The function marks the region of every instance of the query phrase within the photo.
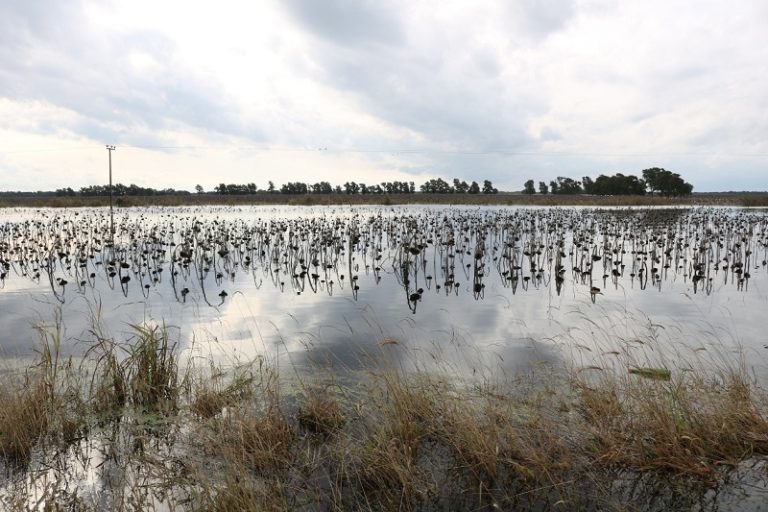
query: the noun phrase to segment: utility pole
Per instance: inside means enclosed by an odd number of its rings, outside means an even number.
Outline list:
[[[113,197],[112,174],[112,164],[111,153],[117,148],[113,145],[105,145],[108,151],[109,159],[109,187],[110,209],[110,240],[114,245],[114,229],[113,206]]]

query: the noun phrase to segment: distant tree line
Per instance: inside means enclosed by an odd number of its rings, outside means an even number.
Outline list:
[[[325,180],[313,184],[300,182],[289,182],[282,185],[278,189],[271,180],[266,189],[260,190],[252,183],[246,185],[221,183],[213,189],[215,193],[226,195],[240,195],[262,193],[277,193],[290,195],[307,194],[342,194],[353,195],[412,194],[416,193],[416,187],[415,182],[395,181],[383,182],[375,184],[368,184],[351,181],[346,182],[342,185],[333,185]],[[419,187],[419,191],[423,193],[448,194],[457,193],[482,194],[494,194],[498,192],[490,180],[484,180],[482,190],[478,183],[473,180],[471,184],[455,178],[452,185],[440,178],[430,179]],[[198,193],[203,193],[203,188],[199,185],[195,187]]]
[[[177,190],[172,188],[158,189],[147,187],[143,187],[132,184],[127,186],[120,183],[112,185],[112,190],[113,196],[145,196],[168,195],[187,195],[191,193],[184,190]],[[59,197],[66,196],[81,196],[85,197],[94,196],[109,196],[109,185],[92,185],[94,186],[83,187],[76,191],[70,187],[57,189],[54,194]]]
[[[417,188],[414,181],[386,181],[374,184],[350,181],[340,185],[333,185],[327,181],[321,181],[314,183],[288,182],[278,187],[270,180],[266,188],[260,189],[254,182],[241,184],[223,182],[214,187],[212,193],[223,195],[282,194],[291,195],[316,194],[378,195],[389,194],[416,194]],[[454,178],[451,184],[439,177],[427,181],[418,187],[419,192],[437,194],[497,194],[498,190],[490,180],[484,180],[482,187],[475,180],[470,183]],[[75,197],[80,196],[108,196],[110,191],[109,185],[92,185],[76,190],[70,187],[62,188],[51,191],[26,192],[0,191],[0,196],[10,197],[59,196]],[[190,195],[189,191],[170,188],[160,189],[139,186],[134,184],[126,185],[119,183],[112,186],[113,196],[147,196],[170,195]],[[194,187],[197,194],[206,194],[205,189],[199,184]]]
[[[693,190],[693,186],[682,179],[679,174],[657,167],[642,170],[642,179],[634,175],[625,175],[619,172],[612,176],[600,175],[596,179],[586,176],[579,181],[566,177],[560,177],[547,183],[540,181],[538,187],[540,194],[580,194],[584,193],[594,195],[644,195],[648,193],[674,197],[690,195]],[[536,194],[535,180],[529,179],[524,183],[523,194]]]
[[[222,183],[214,188],[214,192],[221,194],[232,195],[240,195],[255,194],[258,192],[258,188],[255,183],[241,184],[228,184]],[[197,185],[196,190],[200,193],[204,192],[201,186]]]
[[[420,186],[421,192],[428,193],[433,193],[446,194],[450,193],[487,194],[494,194],[498,193],[498,189],[494,188],[490,180],[484,180],[482,191],[477,181],[472,181],[470,185],[465,181],[461,181],[455,177],[453,180],[453,186],[438,177],[429,181]]]
[[[632,195],[658,194],[665,196],[683,196],[692,194],[693,186],[682,179],[679,174],[657,167],[642,170],[642,177],[617,173],[611,176],[601,174],[596,179],[586,176],[579,181],[569,177],[560,176],[548,183],[539,180],[538,185],[531,179],[526,181],[522,192],[526,194],[551,194]],[[349,195],[414,194],[417,190],[414,181],[392,181],[370,184],[349,181],[335,186],[324,180],[312,184],[297,181],[284,183],[279,188],[270,180],[266,189],[260,189],[254,182],[243,184],[227,184],[222,182],[213,189],[213,193],[224,195],[245,195],[265,193],[293,195],[314,194],[345,194]],[[498,190],[490,180],[483,180],[482,188],[477,181],[468,182],[455,178],[450,183],[440,178],[433,178],[418,186],[420,193],[441,194],[497,194]],[[27,192],[0,192],[0,196],[109,196],[109,185],[92,185],[75,190],[70,187],[49,191]],[[158,189],[118,183],[112,189],[114,196],[136,196],[189,195],[189,191],[170,188]],[[199,183],[194,189],[199,195],[206,192]]]

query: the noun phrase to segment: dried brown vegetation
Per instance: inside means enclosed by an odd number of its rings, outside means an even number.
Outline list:
[[[27,381],[20,384],[12,385],[5,384],[0,391],[0,456],[16,464],[28,463],[33,447],[46,431],[49,423],[50,403],[47,389],[40,381]]]
[[[41,351],[40,361],[20,376],[10,376],[0,392],[0,454],[21,476],[0,492],[2,503],[24,509],[31,502],[56,504],[77,502],[78,510],[95,510],[107,503],[122,511],[170,507],[176,510],[428,510],[444,508],[502,509],[613,508],[624,502],[637,509],[689,507],[714,486],[727,485],[729,475],[768,455],[768,396],[742,363],[703,370],[670,372],[670,379],[651,378],[652,372],[628,373],[639,361],[629,360],[603,368],[538,368],[536,372],[499,379],[479,378],[461,379],[446,371],[400,370],[388,362],[386,351],[407,350],[400,344],[381,346],[383,363],[342,384],[317,369],[317,374],[284,376],[262,360],[235,366],[179,369],[179,355],[164,330],[141,327],[127,347],[101,336],[87,355],[89,372],[73,373],[71,363],[59,361],[55,342]],[[111,471],[123,476],[116,481],[106,477],[94,496],[83,497],[77,488],[36,486],[33,475],[63,459],[68,448],[95,459],[93,471]],[[72,459],[59,469],[65,474],[75,469]],[[638,482],[652,494],[637,493]]]
[[[645,206],[690,205],[762,206],[768,206],[768,193],[740,193],[700,194],[680,198],[644,195],[640,196],[547,195],[531,195],[515,193],[483,194],[435,194],[431,193],[378,195],[316,194],[299,195],[259,193],[250,195],[230,195],[208,194],[141,196],[124,196],[117,199],[116,207],[216,205],[278,205],[283,204],[298,205],[385,204],[462,204],[563,206],[568,205],[603,206]],[[90,196],[86,197],[0,197],[0,207],[49,207],[60,208],[83,207],[103,207],[109,205],[109,196]]]
[[[730,372],[713,380],[706,380],[696,376],[673,379],[669,382],[658,382],[634,378],[603,380],[594,385],[583,382],[575,383],[580,397],[578,404],[579,410],[584,419],[583,446],[587,454],[599,463],[633,468],[638,471],[657,470],[715,478],[719,467],[723,465],[736,466],[740,461],[758,455],[768,455],[768,420],[764,393],[756,390],[756,383],[748,381],[744,372]]]

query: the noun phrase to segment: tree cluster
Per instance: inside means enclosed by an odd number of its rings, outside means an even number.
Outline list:
[[[343,193],[348,194],[378,195],[385,194],[406,194],[415,193],[415,186],[414,182],[395,181],[389,182],[382,182],[379,184],[367,185],[364,183],[357,183],[353,181],[347,182],[343,185]]]
[[[285,194],[307,194],[309,191],[309,187],[306,183],[298,182],[289,182],[282,185],[280,189],[280,193]]]
[[[593,180],[589,177],[583,177],[582,182],[585,193],[595,195],[644,195],[646,190],[646,183],[641,179],[633,175],[626,176],[620,173],[610,176],[600,175],[597,179]]]
[[[642,174],[646,185],[651,194],[657,192],[666,196],[681,196],[692,194],[693,186],[689,183],[685,182],[678,173],[673,173],[662,168],[655,167],[643,170]]]
[[[564,177],[560,176],[555,180],[550,181],[549,188],[552,194],[570,195],[577,194],[581,194],[583,191],[581,182],[568,177]]]
[[[215,193],[226,195],[242,195],[255,194],[258,192],[258,188],[255,183],[241,184],[229,184],[221,183],[213,189]],[[199,189],[195,188],[199,191]]]
[[[621,173],[617,173],[612,176],[600,175],[596,179],[586,176],[580,181],[561,176],[547,184],[543,181],[539,181],[539,194],[579,194],[584,193],[594,195],[643,195],[648,191],[652,194],[656,192],[666,196],[677,196],[690,195],[694,187],[682,179],[679,174],[668,171],[662,168],[653,167],[642,171],[642,179],[634,175],[625,175]],[[523,194],[535,194],[536,190],[532,178],[524,182]]]
[[[443,194],[461,193],[476,194],[482,193],[485,194],[494,194],[498,193],[498,189],[494,188],[491,180],[484,180],[482,190],[476,181],[472,181],[470,185],[465,181],[454,178],[452,187],[447,181],[437,178],[428,181],[420,186],[420,191],[424,193]]]
[[[185,195],[190,193],[188,191],[178,190],[172,188],[156,189],[149,187],[143,187],[132,184],[127,186],[120,183],[112,185],[112,192],[113,196],[145,196],[168,195]],[[92,185],[94,186],[82,187],[76,193],[71,187],[56,189],[56,196],[107,196],[111,193],[109,185]]]

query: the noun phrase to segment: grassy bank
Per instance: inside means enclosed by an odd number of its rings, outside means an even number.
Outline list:
[[[133,338],[115,341],[94,328],[87,355],[80,361],[60,358],[58,335],[45,332],[36,363],[4,374],[0,394],[0,455],[7,474],[0,491],[0,501],[7,510],[287,510],[584,509],[649,510],[700,507],[732,486],[747,465],[754,465],[768,455],[768,396],[738,358],[715,368],[683,371],[637,366],[637,361],[614,353],[606,366],[537,367],[518,375],[483,375],[461,378],[447,368],[404,372],[399,362],[413,354],[396,339],[380,340],[375,364],[355,373],[331,373],[319,367],[302,374],[262,358],[225,366],[197,358],[184,360],[164,329],[136,325]]]
[[[703,194],[680,198],[671,198],[655,196],[598,196],[576,195],[529,195],[500,193],[491,195],[475,194],[403,194],[379,195],[358,195],[332,194],[290,195],[259,193],[260,194],[238,196],[234,195],[202,194],[158,196],[129,196],[115,198],[115,205],[119,207],[153,206],[256,205],[329,205],[368,204],[372,205],[427,204],[510,205],[549,206],[658,206],[681,205],[757,206],[768,206],[768,194]],[[0,207],[96,207],[109,205],[109,197],[0,197]]]

